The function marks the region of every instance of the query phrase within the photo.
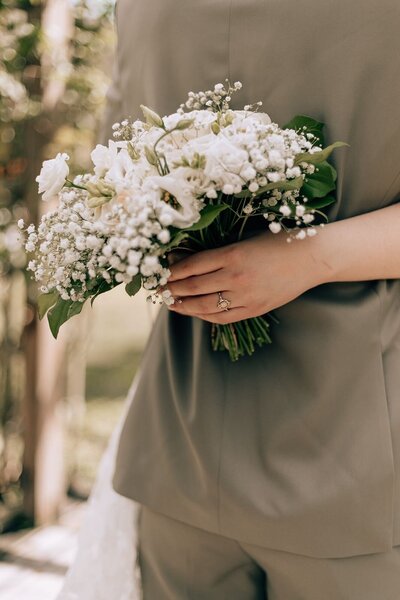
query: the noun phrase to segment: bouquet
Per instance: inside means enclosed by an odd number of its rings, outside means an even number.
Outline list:
[[[273,235],[283,230],[288,233],[288,242],[314,235],[327,219],[322,209],[334,201],[336,171],[327,160],[334,148],[344,145],[341,141],[324,147],[323,124],[305,116],[297,116],[284,126],[273,123],[267,114],[260,111],[261,102],[245,106],[243,110],[231,110],[231,96],[242,87],[240,82],[231,85],[228,81],[204,92],[190,92],[187,100],[175,113],[162,117],[148,107],[142,106],[144,121],[127,119],[113,126],[114,134],[107,146],[97,145],[91,155],[94,171],[69,179],[68,155],[59,153],[54,160],[45,161],[37,181],[44,201],[58,195],[58,206],[45,214],[37,228],[20,220],[19,227],[26,232],[25,250],[34,254],[27,266],[40,286],[38,308],[40,319],[47,313],[52,334],[56,337],[62,324],[82,310],[83,304],[123,283],[127,293],[133,296],[142,287],[149,291],[149,300],[172,304],[175,300],[168,290],[169,256],[176,249],[194,252],[230,244],[257,230],[266,229]],[[270,314],[226,325],[211,325],[210,337],[213,350],[227,350],[232,360],[252,354],[257,347],[270,343]]]

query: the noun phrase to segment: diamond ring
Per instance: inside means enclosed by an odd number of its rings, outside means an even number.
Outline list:
[[[230,304],[231,306],[231,301],[223,297],[221,292],[218,292],[218,297],[219,297],[217,305],[217,308],[221,310],[229,310]]]

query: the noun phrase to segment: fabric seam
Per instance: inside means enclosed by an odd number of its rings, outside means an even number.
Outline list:
[[[392,506],[392,535],[391,544],[393,548],[394,543],[395,521],[395,506],[396,484],[396,474],[394,452],[393,435],[391,421],[391,414],[385,373],[383,361],[383,355],[384,353],[382,339],[383,317],[384,314],[382,300],[380,291],[375,288],[371,288],[378,298],[379,306],[379,336],[380,358],[380,366],[382,374],[383,387],[386,403],[387,415],[389,427],[391,452],[392,461],[393,479]],[[400,172],[397,178],[400,176]]]
[[[223,367],[223,382],[224,386],[223,401],[223,411],[221,423],[221,431],[220,450],[218,459],[217,482],[217,527],[220,534],[221,534],[221,492],[220,487],[221,473],[222,455],[224,438],[226,409],[227,389],[226,364]],[[231,20],[233,0],[230,0],[229,5],[228,16],[227,39],[227,62],[228,78],[230,81],[231,75],[230,48],[231,32]]]

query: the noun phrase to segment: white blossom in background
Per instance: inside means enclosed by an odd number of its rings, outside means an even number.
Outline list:
[[[26,88],[21,81],[19,73],[11,72],[7,69],[7,64],[17,56],[18,46],[20,40],[30,35],[34,29],[33,25],[27,22],[27,15],[26,11],[16,8],[4,6],[0,11],[0,107],[2,110],[4,120],[17,119],[25,114],[28,101],[28,94]]]
[[[9,100],[15,104],[19,103],[23,101],[27,98],[27,93],[26,89],[22,83],[16,79],[13,75],[9,73],[5,70],[0,68],[0,96]]]

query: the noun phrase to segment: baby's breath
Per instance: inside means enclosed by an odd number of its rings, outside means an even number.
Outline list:
[[[180,112],[205,109],[212,112],[225,112],[229,110],[233,94],[242,88],[241,82],[236,82],[232,85],[227,78],[225,84],[217,83],[212,90],[196,92],[189,92],[187,101],[181,104],[178,110]]]

